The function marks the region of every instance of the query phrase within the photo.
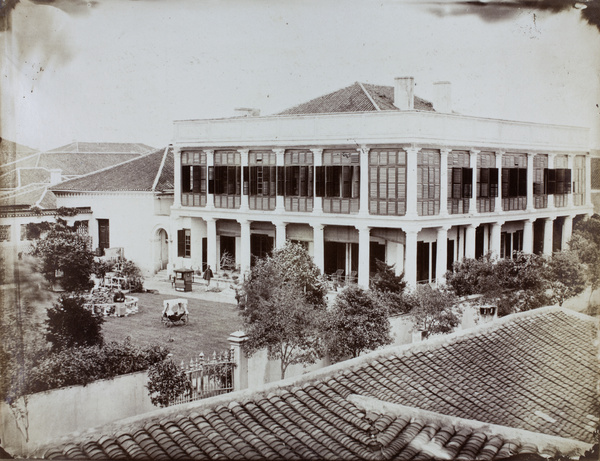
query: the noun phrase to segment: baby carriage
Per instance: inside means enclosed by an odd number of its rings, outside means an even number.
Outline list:
[[[182,324],[187,324],[189,320],[189,314],[187,305],[189,301],[186,299],[173,299],[169,300],[164,300],[164,306],[161,320],[165,325],[169,326],[181,323]]]

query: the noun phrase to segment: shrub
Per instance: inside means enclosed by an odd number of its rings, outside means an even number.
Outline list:
[[[84,346],[102,345],[103,341],[101,330],[101,326],[104,321],[102,317],[93,315],[93,313],[83,307],[84,299],[79,297],[72,297],[62,296],[54,307],[47,311],[48,318],[45,322],[48,332],[45,337],[52,345],[52,350],[57,351],[71,347]]]
[[[190,389],[190,383],[185,372],[176,365],[169,359],[153,364],[149,369],[148,373],[149,381],[147,386],[151,401],[155,406],[165,407],[172,403],[180,396]]]
[[[137,266],[133,261],[124,260],[123,263],[121,272],[124,277],[126,277],[129,284],[129,288],[131,292],[143,292],[143,278],[141,270]]]
[[[376,265],[377,271],[371,282],[371,289],[383,293],[387,292],[392,293],[402,293],[406,287],[406,283],[404,280],[404,273],[398,276],[395,273],[394,266],[391,266],[380,260],[376,259]]]
[[[460,317],[453,309],[456,302],[456,298],[452,292],[433,288],[426,284],[424,285],[419,285],[412,295],[414,307],[410,313],[414,321],[415,327],[423,331],[424,337],[428,337],[433,334],[446,333],[452,332],[456,328],[460,322]]]

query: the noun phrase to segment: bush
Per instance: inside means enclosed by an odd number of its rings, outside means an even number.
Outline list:
[[[452,292],[433,288],[426,283],[425,285],[419,285],[412,295],[414,307],[410,313],[416,328],[423,331],[424,338],[434,334],[447,333],[451,332],[460,324],[460,317],[454,309],[456,302],[456,298]]]
[[[166,358],[168,351],[158,346],[152,346],[143,349],[133,345],[128,338],[122,342],[112,342],[102,347],[98,346],[88,347],[75,347],[51,354],[44,359],[27,373],[25,394],[74,385],[85,385],[96,380],[112,378],[116,376],[144,370]]]
[[[133,261],[124,260],[121,271],[122,275],[127,278],[129,285],[129,290],[132,292],[143,292],[143,278],[141,270],[140,270]]]
[[[376,265],[377,271],[371,282],[371,289],[378,292],[385,293],[387,292],[392,293],[402,293],[406,287],[406,283],[404,280],[404,272],[400,276],[395,275],[394,266],[391,266],[380,260],[376,259]]]
[[[47,311],[48,318],[45,322],[48,332],[45,337],[52,345],[53,352],[68,348],[79,346],[87,346],[102,345],[103,341],[101,330],[101,326],[104,321],[102,317],[93,315],[93,313],[83,307],[84,299],[79,297],[70,297],[62,296],[54,307]]]
[[[157,363],[151,366],[148,372],[149,380],[147,387],[151,401],[155,406],[165,407],[172,403],[180,396],[190,389],[190,383],[185,372],[176,365],[169,359]]]

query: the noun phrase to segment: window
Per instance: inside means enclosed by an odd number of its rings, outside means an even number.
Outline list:
[[[438,151],[421,150],[417,155],[417,206],[419,216],[434,215],[439,214],[440,200],[440,155]]]
[[[324,196],[334,198],[358,198],[360,189],[360,166],[356,165],[335,165],[322,167],[324,170]]]
[[[358,213],[360,189],[360,155],[358,151],[354,150],[347,151],[339,150],[325,150],[323,153],[323,167],[317,167],[317,191],[324,197],[323,204],[323,211],[327,213]]]
[[[545,194],[549,195],[554,194],[558,195],[571,193],[571,170],[562,168],[556,169],[550,169],[546,168],[544,171]]]
[[[452,193],[451,198],[455,199],[470,198],[472,197],[472,168],[452,168]]]
[[[479,168],[478,188],[478,192],[477,196],[481,198],[490,198],[498,196],[498,168]]]
[[[514,253],[517,252],[522,251],[523,245],[523,230],[518,230],[512,233],[508,232],[501,232],[501,251],[500,258],[514,259]]]
[[[0,225],[0,242],[10,242],[11,238],[11,225]]]
[[[502,168],[502,195],[504,198],[519,197],[526,197],[527,193],[527,168]]]
[[[183,257],[187,258],[191,257],[191,229],[181,229],[177,231],[177,239],[178,257]]]
[[[381,215],[394,215],[399,216],[405,214],[406,200],[406,153],[401,150],[372,150],[369,154],[369,205],[370,213]]]
[[[312,165],[291,165],[289,166],[285,166],[285,196],[306,197],[313,197],[313,169]]]

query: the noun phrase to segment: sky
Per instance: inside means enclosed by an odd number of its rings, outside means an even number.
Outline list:
[[[238,107],[257,107],[266,116],[356,82],[392,85],[395,76],[414,76],[417,96],[431,100],[435,81],[451,81],[453,110],[466,115],[590,127],[592,148],[600,149],[600,30],[586,22],[576,7],[557,12],[521,7],[517,1],[481,2],[382,0],[97,0],[22,0],[10,12],[10,28],[0,33],[3,52],[0,83],[1,137],[44,151],[73,142],[142,142],[160,149],[172,140],[173,120],[230,117]]]

